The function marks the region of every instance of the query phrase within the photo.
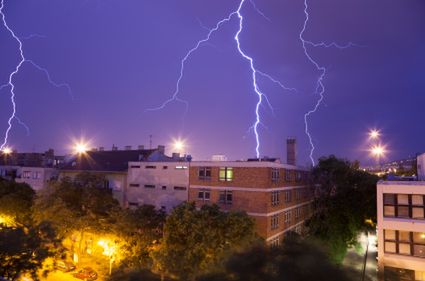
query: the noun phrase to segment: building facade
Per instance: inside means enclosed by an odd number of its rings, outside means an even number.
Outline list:
[[[391,281],[395,280],[414,281],[425,280],[425,181],[380,181],[377,186],[377,208],[378,260],[379,276],[380,280]]]
[[[308,184],[308,170],[294,166],[271,161],[255,161],[191,162],[189,170],[189,201],[195,202],[197,207],[207,204],[218,204],[222,210],[244,211],[255,220],[257,233],[272,245],[279,245],[288,231],[304,232],[304,221],[311,215],[314,192]]]
[[[54,168],[38,167],[33,167],[11,166],[0,166],[0,177],[10,180],[13,180],[19,183],[26,183],[32,187],[36,192],[45,187],[46,187],[49,182],[57,179],[59,174],[58,170]]]
[[[424,153],[417,156],[417,166],[418,180],[425,181],[425,153]]]
[[[187,201],[188,197],[189,175],[189,162],[185,161],[180,161],[176,162],[130,162],[128,167],[127,188],[127,198],[128,206],[137,206],[145,204],[153,205],[158,209],[162,209],[167,212],[171,211],[173,208],[183,202]]]

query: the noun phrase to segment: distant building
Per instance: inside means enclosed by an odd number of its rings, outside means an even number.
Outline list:
[[[377,201],[378,261],[380,280],[391,281],[399,280],[402,281],[408,281],[425,280],[425,181],[380,181],[377,186]]]
[[[417,160],[417,165],[418,179],[424,181],[425,181],[425,153],[418,155]]]
[[[149,162],[130,162],[128,170],[126,198],[129,206],[137,206],[145,204],[153,205],[158,209],[162,209],[167,212],[171,211],[175,207],[181,203],[187,201],[188,197],[189,173],[189,162],[185,161],[180,161],[177,157],[177,161]]]
[[[257,233],[265,239],[268,244],[275,245],[282,243],[284,236],[291,231],[304,233],[304,221],[312,215],[313,191],[308,184],[308,171],[303,168],[280,163],[275,159],[260,160],[251,158],[250,161],[194,162],[190,163],[189,172],[189,201],[195,202],[197,207],[207,204],[218,204],[222,210],[244,211],[255,219]]]
[[[130,150],[130,147],[126,147],[126,150],[118,150],[118,147],[113,146],[112,150],[107,151],[102,148],[95,150],[89,151],[83,154],[76,156],[72,159],[68,160],[66,164],[60,169],[60,177],[73,177],[82,172],[88,172],[101,175],[105,177],[105,186],[111,189],[115,198],[119,201],[122,206],[128,206],[127,189],[128,185],[127,180],[129,166],[129,162],[163,162],[180,160],[180,158],[176,159],[165,155],[165,147],[161,145],[154,149],[145,149],[141,146],[134,150]]]

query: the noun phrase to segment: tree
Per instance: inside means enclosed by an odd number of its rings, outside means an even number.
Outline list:
[[[332,155],[332,156],[320,158],[318,165],[312,170],[312,184],[318,186],[315,203],[316,210],[312,217],[306,222],[309,229],[309,233],[324,243],[327,247],[333,260],[338,263],[341,262],[345,255],[348,247],[356,243],[358,234],[362,231],[366,230],[371,226],[365,223],[366,219],[370,219],[376,222],[376,184],[379,179],[375,176],[358,169],[348,161],[339,159]]]
[[[311,242],[305,241],[296,236],[287,237],[282,247],[270,248],[263,245],[256,245],[248,250],[234,255],[226,262],[224,272],[209,274],[198,278],[198,281],[282,281],[307,281],[316,280],[339,281],[348,281],[349,279],[345,273],[331,262],[324,251],[320,249],[317,245]]]
[[[177,277],[181,280],[194,280],[195,276],[202,273],[207,272],[214,267],[220,267],[225,257],[234,251],[245,247],[249,244],[257,239],[254,230],[254,221],[244,213],[234,212],[225,213],[220,211],[218,206],[214,205],[211,206],[205,205],[198,211],[193,203],[183,203],[175,208],[167,218],[164,228],[164,236],[161,243],[153,253],[155,264],[154,269],[162,273]]]
[[[57,229],[62,238],[70,235],[75,232],[79,232],[78,254],[83,254],[82,245],[85,233],[90,231],[96,233],[103,232],[107,232],[115,222],[112,214],[120,212],[119,202],[115,200],[110,189],[104,187],[104,177],[88,173],[81,173],[73,179],[69,178],[64,178],[59,181],[51,183],[48,187],[40,192],[36,199],[34,209],[34,218],[39,222],[47,221],[52,223]]]
[[[30,274],[33,280],[38,280],[38,272],[42,267],[43,263],[46,258],[55,256],[60,250],[60,246],[55,233],[49,224],[44,223],[34,227],[20,226],[14,227],[2,225],[0,223],[0,276],[7,278],[9,280],[18,280],[21,275],[26,274]]]
[[[4,216],[11,217],[15,222],[20,223],[29,223],[31,216],[31,209],[35,195],[34,190],[28,185],[24,183],[18,183],[11,181],[0,181],[0,216]]]

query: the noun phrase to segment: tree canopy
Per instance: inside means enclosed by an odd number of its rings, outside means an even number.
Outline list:
[[[5,181],[0,181],[0,216],[6,217],[11,217],[15,221],[19,223],[26,223],[30,220],[31,216],[31,210],[35,194],[34,190],[28,185],[24,183],[18,183],[11,181],[7,181],[3,180]]]

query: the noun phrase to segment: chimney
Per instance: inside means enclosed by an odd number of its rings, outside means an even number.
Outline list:
[[[163,145],[158,145],[158,149],[157,147],[158,152],[160,152],[162,154],[166,153],[165,152],[165,146]]]
[[[118,151],[118,147],[114,145],[112,147],[112,151]]]
[[[144,150],[144,145],[138,145],[138,150]]]
[[[294,137],[290,137],[288,138],[287,139],[287,164],[296,166],[296,140]]]
[[[172,156],[173,160],[179,160],[180,158],[180,153],[172,153]]]
[[[131,145],[127,145],[126,147],[125,145],[125,150],[129,151],[132,150],[132,146]]]

